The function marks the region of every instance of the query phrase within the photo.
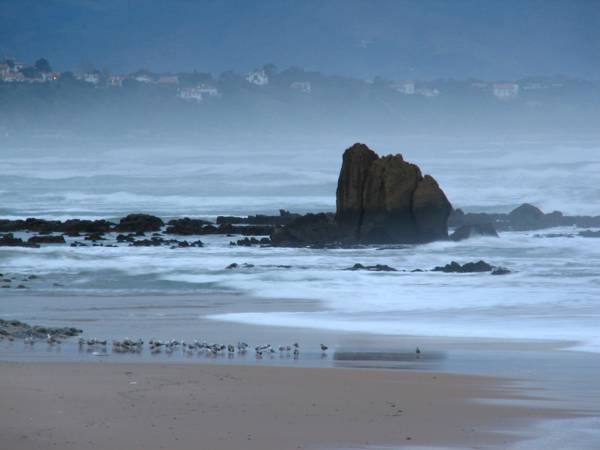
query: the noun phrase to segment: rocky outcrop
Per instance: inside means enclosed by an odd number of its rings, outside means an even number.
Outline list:
[[[38,235],[34,236],[31,236],[28,240],[29,243],[36,244],[65,244],[66,242],[62,235],[57,236],[55,235]]]
[[[343,161],[338,181],[336,196],[336,213],[335,220],[340,230],[340,234],[347,236],[351,239],[358,241],[360,238],[360,231],[364,213],[364,193],[367,182],[368,174],[373,163],[379,158],[377,154],[365,145],[356,143],[344,152]]]
[[[432,241],[445,238],[448,234],[447,224],[448,218],[452,208],[450,203],[434,178],[426,174],[418,184],[413,196],[412,214],[415,220],[419,241]]]
[[[23,241],[21,238],[16,238],[12,233],[8,233],[0,236],[0,247],[4,246],[5,247],[28,247],[39,248],[39,245],[37,244]]]
[[[277,246],[286,246],[290,247],[299,246],[322,246],[336,244],[339,239],[339,232],[333,214],[318,213],[320,214],[307,214],[296,219],[288,225],[284,227],[274,229],[271,235],[271,244]]]
[[[357,263],[350,267],[344,270],[354,271],[361,270],[374,271],[391,272],[395,272],[398,270],[384,264],[379,264],[368,266],[364,266],[363,264]]]
[[[42,233],[62,232],[66,234],[75,235],[78,233],[85,233],[108,232],[114,224],[105,220],[92,220],[70,219],[63,222],[56,220],[49,220],[33,218],[28,218],[24,220],[21,219],[13,220],[4,219],[0,220],[0,232],[5,231],[9,232],[20,231],[26,231]]]
[[[425,242],[447,238],[447,220],[451,210],[451,205],[435,180],[429,176],[423,177],[418,166],[405,161],[401,155],[389,155],[381,158],[364,144],[355,144],[345,151],[336,194],[336,212],[335,221],[338,226],[341,240],[345,242],[370,243],[410,243]]]
[[[131,214],[121,218],[119,224],[115,226],[115,231],[122,232],[138,232],[159,231],[164,224],[162,220],[158,217],[146,214]]]
[[[60,327],[32,326],[26,323],[15,320],[6,320],[0,319],[0,337],[5,337],[21,339],[29,338],[30,339],[34,338],[38,339],[59,338],[61,339],[76,336],[84,332],[80,329],[69,327]]]
[[[262,225],[280,226],[289,224],[301,215],[299,214],[291,213],[287,210],[281,209],[278,216],[258,215],[251,215],[246,217],[234,216],[218,216],[215,222],[219,225],[226,224],[239,224]]]
[[[469,262],[462,265],[453,260],[449,265],[435,267],[432,271],[436,271],[448,273],[470,273],[487,272],[491,272],[494,268],[489,264],[482,260],[476,262]]]
[[[189,235],[194,235],[205,234],[203,231],[203,227],[210,224],[210,222],[200,219],[193,219],[186,217],[185,218],[173,219],[168,222],[168,226],[166,230],[166,234]]]
[[[464,213],[460,208],[452,211],[448,223],[450,227],[457,228],[466,225],[471,225],[492,224],[497,231],[529,231],[557,227],[572,226],[584,228],[591,228],[600,227],[600,216],[568,216],[558,211],[549,213],[545,213],[538,208],[530,204],[524,203],[509,213]]]
[[[578,233],[580,237],[596,238],[600,238],[600,231],[586,230],[585,230]]]

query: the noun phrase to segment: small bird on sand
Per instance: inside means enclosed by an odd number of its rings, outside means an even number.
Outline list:
[[[61,342],[53,336],[51,334],[47,334],[47,338],[46,340],[49,345],[60,344]]]

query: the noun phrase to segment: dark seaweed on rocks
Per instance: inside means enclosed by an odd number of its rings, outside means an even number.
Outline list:
[[[58,327],[32,326],[26,323],[15,320],[6,320],[0,319],[0,336],[19,338],[24,338],[29,337],[41,339],[45,339],[49,335],[56,338],[64,338],[76,336],[84,332],[80,329],[69,327]]]

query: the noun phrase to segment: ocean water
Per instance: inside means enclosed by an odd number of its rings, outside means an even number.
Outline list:
[[[228,236],[185,237],[204,240],[205,247],[192,249],[46,246],[40,249],[0,248],[0,272],[21,279],[33,274],[39,278],[27,282],[27,293],[52,293],[67,297],[89,292],[104,294],[156,292],[175,293],[238,292],[272,300],[270,310],[218,313],[208,317],[214,321],[382,334],[547,340],[568,342],[570,348],[600,353],[600,239],[573,237],[549,237],[549,233],[577,234],[577,230],[567,228],[528,232],[506,232],[497,238],[480,238],[458,243],[440,242],[419,246],[333,250],[230,247]],[[94,145],[91,149],[66,147],[57,149],[0,148],[0,218],[117,218],[131,212],[145,212],[165,218],[183,216],[210,218],[230,214],[276,213],[281,207],[295,212],[328,211],[335,209],[335,188],[343,149],[355,140],[328,140],[326,145],[305,141],[281,143],[191,147],[122,147]],[[405,140],[373,139],[373,148],[380,153],[400,153],[436,178],[454,205],[472,211],[508,211],[523,202],[532,202],[546,211],[561,210],[570,214],[600,215],[600,140],[460,140],[436,141],[415,137]],[[426,270],[455,260],[462,263],[481,259],[511,269],[511,275],[433,273]],[[399,272],[360,272],[343,270],[355,264],[389,264]],[[310,300],[315,306],[306,311],[291,310],[286,305],[296,299]],[[251,268],[224,269],[233,262],[253,264]]]

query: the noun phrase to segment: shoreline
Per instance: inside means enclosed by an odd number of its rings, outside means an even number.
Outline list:
[[[539,449],[534,447],[518,447],[528,439],[540,439],[553,419],[561,426],[583,427],[580,417],[598,419],[600,398],[593,390],[595,377],[600,369],[600,358],[595,354],[563,350],[570,342],[383,335],[233,323],[205,318],[218,311],[270,311],[274,309],[319,310],[319,303],[300,299],[286,303],[239,294],[72,296],[22,293],[2,299],[14,319],[59,326],[74,325],[84,329],[84,338],[133,338],[186,339],[201,338],[211,342],[233,343],[242,338],[251,344],[300,342],[302,350],[299,359],[283,354],[256,359],[253,350],[244,356],[194,354],[190,356],[180,350],[171,354],[151,354],[146,348],[141,355],[112,354],[100,358],[78,348],[77,338],[68,339],[59,346],[48,347],[44,341],[30,347],[21,341],[0,342],[0,366],[7,392],[29,379],[30,385],[17,393],[11,402],[30,401],[20,414],[28,414],[23,426],[31,426],[29,416],[39,414],[35,392],[46,392],[49,410],[64,411],[60,397],[68,398],[84,412],[87,404],[104,400],[110,417],[94,416],[79,430],[93,442],[101,437],[100,424],[108,423],[121,440],[97,448],[138,448],[121,424],[111,421],[123,413],[122,397],[129,396],[129,384],[113,386],[111,380],[127,372],[148,376],[149,386],[179,386],[176,395],[154,398],[149,393],[142,404],[136,403],[135,411],[153,410],[160,403],[186,402],[184,386],[210,390],[216,411],[204,410],[222,431],[210,449],[254,448],[279,450],[287,448],[277,439],[282,430],[271,431],[269,423],[280,418],[270,416],[272,405],[286,405],[288,389],[297,389],[293,400],[299,402],[324,386],[315,380],[324,380],[335,391],[339,374],[357,374],[352,393],[371,393],[373,381],[383,377],[390,383],[408,383],[411,387],[410,411],[418,411],[403,429],[412,441],[396,440],[398,427],[380,409],[372,410],[368,398],[354,409],[339,408],[345,421],[341,426],[330,409],[321,411],[318,417],[332,428],[311,422],[312,410],[305,410],[306,417],[284,410],[288,421],[280,426],[291,436],[298,431],[286,428],[291,422],[307,428],[295,447],[311,442],[310,448],[347,449],[393,444],[396,448],[411,448],[420,445],[483,445],[487,448]],[[269,388],[276,386],[280,397],[267,404],[259,398],[233,397],[229,390],[206,382],[216,373],[225,374],[224,380],[234,380],[245,374],[254,380],[251,390],[269,393]],[[231,412],[242,410],[244,404],[255,400],[255,412],[266,422],[258,427],[263,440],[248,444],[228,428],[231,413],[244,424],[243,418]],[[36,435],[37,447],[25,439],[11,448],[50,448],[53,438],[60,437],[58,446],[78,448],[96,448],[73,439],[65,425],[57,422],[49,435],[19,432],[11,436]],[[160,427],[160,416],[152,416],[156,426],[149,429],[130,413],[119,420],[132,423],[133,435],[176,436],[172,429]],[[199,438],[191,422],[182,430],[181,441],[169,440],[164,449],[192,448]],[[433,380],[451,380],[437,398],[430,398]],[[386,428],[372,434],[370,421],[381,418]],[[475,433],[445,428],[448,417],[452,426],[460,419],[463,430],[477,429]],[[344,432],[357,426],[357,419],[365,428],[359,437]],[[221,398],[229,400],[227,412],[217,409]],[[317,348],[323,342],[331,347],[324,357]],[[442,412],[427,409],[441,402],[445,405]],[[154,449],[154,437],[139,448]],[[60,385],[69,378],[77,390],[71,395],[71,385]],[[585,442],[600,442],[600,436],[593,435]],[[382,436],[393,436],[392,442],[376,440]],[[199,374],[200,379],[192,382],[188,374]],[[350,440],[328,442],[329,436]],[[437,431],[429,435],[423,423]],[[414,353],[417,346],[423,351],[418,359]],[[304,385],[305,374],[315,382]],[[386,390],[386,395],[393,397],[396,391]],[[313,435],[314,426],[322,431]],[[205,419],[191,415],[201,423]],[[15,419],[16,428],[22,421]]]
[[[58,445],[63,448],[144,449],[195,449],[201,441],[204,448],[233,450],[239,448],[274,450],[305,448],[370,448],[375,445],[402,448],[426,445],[431,446],[484,445],[488,448],[505,448],[520,439],[522,431],[543,420],[574,418],[571,412],[547,408],[533,400],[508,379],[468,375],[378,369],[308,368],[206,365],[102,363],[24,363],[0,362],[2,402],[7,413],[0,427],[11,449],[40,449]],[[529,405],[501,404],[502,399],[516,401],[526,400]]]

